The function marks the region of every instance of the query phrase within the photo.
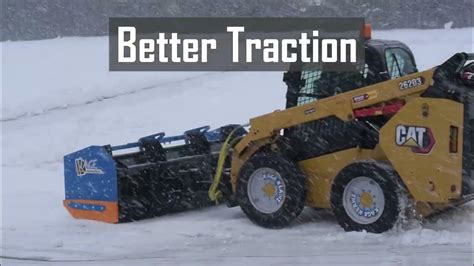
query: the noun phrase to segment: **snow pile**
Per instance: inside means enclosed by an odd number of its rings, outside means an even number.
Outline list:
[[[238,208],[229,209],[222,206],[128,224],[112,225],[89,221],[73,220],[61,206],[64,197],[62,155],[93,144],[121,144],[162,130],[170,134],[180,133],[187,129],[208,124],[215,127],[230,123],[246,123],[249,118],[284,107],[285,88],[281,73],[156,73],[108,73],[106,38],[66,38],[43,41],[3,43],[2,61],[4,65],[2,82],[3,102],[3,127],[2,196],[3,202],[2,251],[3,255],[33,260],[32,265],[42,260],[58,261],[62,264],[80,262],[92,265],[143,264],[241,265],[246,264],[330,264],[425,265],[472,265],[472,234],[474,203],[464,205],[422,225],[416,224],[379,235],[364,233],[345,233],[329,213],[307,209],[292,227],[281,230],[266,230],[252,224]],[[450,30],[396,30],[373,33],[375,38],[399,39],[413,48],[420,70],[442,63],[457,51],[473,51],[472,42],[473,29],[454,29]],[[20,260],[5,260],[18,265]],[[25,114],[40,114],[33,117]]]

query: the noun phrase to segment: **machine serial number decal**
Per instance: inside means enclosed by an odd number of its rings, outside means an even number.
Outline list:
[[[399,82],[399,89],[401,90],[405,90],[417,87],[423,85],[425,80],[424,79],[423,77],[418,77],[416,78],[415,78]]]

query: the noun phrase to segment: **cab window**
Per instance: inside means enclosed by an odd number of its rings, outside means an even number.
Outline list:
[[[322,99],[346,92],[363,87],[368,74],[368,66],[366,65],[361,71],[351,72],[325,71],[311,69],[303,70],[301,73],[301,80],[303,85],[300,90],[297,105],[305,104],[314,101]]]
[[[385,57],[387,65],[387,69],[391,79],[395,79],[403,76],[417,72],[416,67],[407,51],[401,48],[390,48],[385,50]]]

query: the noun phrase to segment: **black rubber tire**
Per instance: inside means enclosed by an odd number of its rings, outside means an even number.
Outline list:
[[[339,224],[346,231],[365,231],[373,233],[383,233],[393,228],[398,222],[404,209],[406,193],[400,181],[399,177],[393,169],[386,165],[382,165],[375,163],[358,163],[349,166],[342,170],[335,179],[332,186],[331,195],[331,204],[332,210]],[[384,193],[385,200],[385,204],[383,212],[379,219],[370,224],[360,224],[356,222],[347,214],[343,204],[343,194],[346,186],[352,179],[362,176],[368,177],[378,184]]]
[[[305,205],[306,195],[305,175],[301,171],[295,163],[279,154],[270,154],[264,153],[255,155],[248,160],[241,169],[239,175],[236,194],[238,203],[245,214],[251,221],[265,228],[282,228],[287,226],[300,215]],[[285,190],[286,194],[282,206],[275,212],[270,214],[262,213],[255,208],[250,201],[247,192],[249,179],[253,172],[263,167],[270,168],[278,172],[281,176],[285,185]]]

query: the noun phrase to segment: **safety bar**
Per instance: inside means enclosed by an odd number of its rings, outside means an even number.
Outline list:
[[[113,146],[111,146],[111,151],[123,150],[124,149],[135,148],[140,146],[140,143],[136,142],[132,143],[129,143],[121,145]]]
[[[160,142],[164,144],[169,143],[171,143],[175,141],[184,140],[186,139],[185,135],[175,135],[177,136],[172,136],[163,138]]]

